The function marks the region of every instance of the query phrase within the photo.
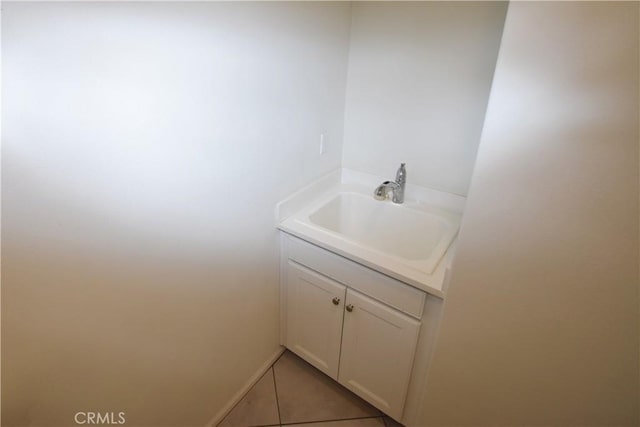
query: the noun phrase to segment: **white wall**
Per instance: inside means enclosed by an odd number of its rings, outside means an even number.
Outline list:
[[[638,425],[638,243],[639,39],[639,3],[533,2],[512,2],[509,7],[484,130],[461,231],[439,339],[432,365],[421,425],[562,425]]]
[[[278,348],[278,280],[273,208],[277,201],[314,178],[340,165],[343,112],[350,17],[348,3],[3,3],[2,24],[3,95],[2,174],[2,425],[72,425],[75,411],[125,411],[127,425],[204,425]],[[318,134],[326,133],[327,153],[318,155]]]
[[[462,195],[467,194],[483,122],[506,10],[505,2],[357,2],[353,6],[345,123],[343,165],[348,168],[393,178],[400,162],[407,162],[408,182]]]

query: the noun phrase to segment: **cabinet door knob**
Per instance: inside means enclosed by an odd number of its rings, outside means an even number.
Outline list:
[[[346,306],[346,310],[349,312],[352,312],[354,308],[355,307],[351,304],[349,304]]]
[[[340,298],[334,297],[332,300],[333,304],[335,305],[339,305],[340,301]]]

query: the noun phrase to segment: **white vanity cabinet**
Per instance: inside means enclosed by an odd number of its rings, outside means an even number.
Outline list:
[[[400,421],[402,416],[411,375],[426,294],[419,290],[303,240],[284,234],[281,270],[283,307],[282,314],[283,345],[385,413]]]
[[[287,291],[287,333],[286,342],[289,349],[299,355],[320,370],[334,379],[338,377],[339,360],[343,325],[344,306],[346,287],[332,280],[289,260],[288,264]]]
[[[347,292],[346,307],[342,337],[342,347],[338,380],[343,385],[389,415],[399,418],[401,417],[411,373],[419,330],[420,322],[411,318],[372,299],[349,289]]]

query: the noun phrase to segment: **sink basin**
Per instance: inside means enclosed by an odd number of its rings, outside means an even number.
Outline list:
[[[408,203],[397,205],[389,201],[377,201],[372,196],[354,192],[337,192],[283,222],[281,228],[300,236],[310,238],[319,243],[377,265],[383,265],[389,261],[404,268],[409,268],[427,275],[432,274],[455,237],[459,226],[460,216],[443,210],[415,203]]]
[[[449,224],[443,218],[423,212],[406,208],[387,202],[376,201],[375,199],[354,193],[341,193],[311,214],[308,220],[330,232],[342,235],[347,239],[389,254],[409,260],[417,260],[429,258],[445,236]]]
[[[407,184],[404,204],[397,205],[388,200],[375,200],[372,192],[385,178],[347,169],[337,169],[302,188],[277,204],[275,211],[278,229],[315,245],[437,297],[445,298],[447,279],[454,253],[453,245],[457,234],[465,201],[464,197],[428,188]],[[286,255],[289,238],[281,239],[282,249]]]

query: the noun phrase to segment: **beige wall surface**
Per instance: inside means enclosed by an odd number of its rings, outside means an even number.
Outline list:
[[[2,21],[2,425],[73,425],[76,411],[125,412],[126,426],[204,426],[279,348],[277,244],[273,213],[276,202],[322,174],[339,167],[350,19],[348,3],[293,3],[3,2]],[[318,154],[319,134],[325,133],[326,153]]]
[[[506,2],[436,2],[354,2],[352,9],[352,23],[345,119],[343,165],[348,168],[392,178],[400,162],[407,162],[408,182],[462,195],[467,194],[483,123],[507,6]]]
[[[423,425],[559,425],[638,425],[638,216],[638,119],[639,3],[539,2],[514,2],[509,6],[487,116],[459,240],[458,250],[438,343],[431,368],[422,421]]]

